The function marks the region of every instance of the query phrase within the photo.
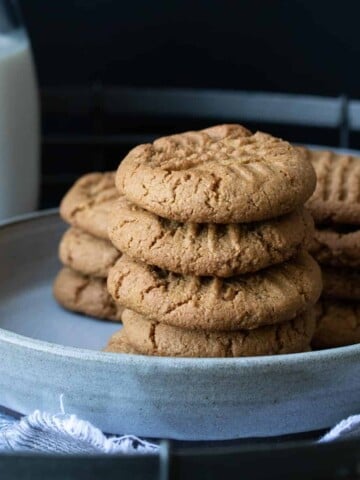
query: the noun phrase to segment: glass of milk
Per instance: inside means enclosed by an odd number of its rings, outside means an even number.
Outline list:
[[[37,209],[39,186],[39,111],[38,93],[32,56],[28,37],[23,25],[17,6],[12,0],[0,0],[0,220],[16,215]]]

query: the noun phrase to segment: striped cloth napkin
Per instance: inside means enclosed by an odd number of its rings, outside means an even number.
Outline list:
[[[131,435],[117,436],[106,436],[97,428],[90,423],[77,417],[76,415],[61,413],[55,415],[37,410],[31,414],[17,419],[6,413],[0,413],[0,452],[18,452],[22,451],[70,454],[98,453],[111,454],[124,453],[128,454],[147,453],[158,453],[159,446]],[[360,415],[354,415],[342,421],[317,441],[324,442],[360,436]]]

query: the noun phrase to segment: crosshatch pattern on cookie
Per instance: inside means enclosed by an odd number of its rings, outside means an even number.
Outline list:
[[[315,169],[317,177],[317,185],[314,193],[307,204],[317,223],[339,223],[360,224],[360,157],[336,153],[328,151],[307,150],[303,149],[307,157],[311,162]]]
[[[158,139],[152,144],[140,145],[131,150],[121,163],[117,172],[116,181],[118,190],[134,203],[163,217],[183,222],[191,221],[201,223],[237,223],[258,221],[288,213],[306,201],[315,189],[315,173],[309,161],[305,159],[303,154],[286,142],[261,132],[253,134],[240,125],[222,125],[196,132],[188,132]]]

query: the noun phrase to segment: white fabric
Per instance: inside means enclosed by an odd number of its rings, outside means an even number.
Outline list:
[[[80,419],[75,415],[62,414],[51,415],[37,410],[33,413],[18,420],[0,413],[0,451],[26,451],[69,454],[82,453],[107,453],[111,454],[122,453],[153,453],[158,451],[158,446],[130,435],[107,437],[98,429],[88,422]]]
[[[18,420],[0,413],[0,451],[24,451],[71,454],[80,453],[157,453],[159,449],[158,445],[128,435],[107,437],[98,429],[88,422],[80,419],[73,415],[62,413],[54,415],[39,411],[35,412]],[[356,415],[343,420],[318,441],[325,442],[346,438],[360,437],[360,415]]]
[[[320,442],[327,442],[335,440],[340,438],[343,439],[356,438],[356,437],[360,438],[360,415],[353,415],[344,420],[339,423],[320,439]]]

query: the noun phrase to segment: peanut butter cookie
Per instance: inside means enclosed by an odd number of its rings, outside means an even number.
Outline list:
[[[322,300],[316,307],[316,316],[318,324],[313,340],[312,345],[315,348],[330,348],[354,344],[360,342],[360,303],[347,303],[328,299],[330,300]]]
[[[121,315],[123,308],[114,302],[107,291],[105,279],[91,277],[83,275],[68,268],[63,268],[57,276],[54,283],[53,292],[56,299],[60,305],[69,310],[105,320],[121,321]]]
[[[103,351],[113,353],[117,353],[136,354],[138,353],[133,346],[131,346],[126,336],[124,329],[121,329],[112,335],[109,341],[107,346],[105,347]]]
[[[123,194],[133,203],[162,217],[181,222],[214,223],[244,223],[260,221],[289,213],[305,202],[314,191],[316,180],[314,169],[303,153],[284,141],[262,132],[252,133],[240,125],[220,125],[208,129],[160,138],[150,144],[140,145],[131,150],[119,166],[116,177],[116,184],[119,192]]]
[[[97,277],[107,278],[108,272],[111,268],[122,254],[113,246],[109,240],[102,239],[89,234],[75,227],[72,227],[66,231],[61,240],[59,247],[59,256],[62,263],[70,268],[79,272],[85,275]]]
[[[202,330],[191,330],[170,326],[153,320],[149,320],[141,315],[126,309],[123,314],[124,334],[129,344],[139,352],[147,355],[193,357],[231,357],[269,355],[301,352],[308,348],[315,329],[315,318],[313,312],[309,312],[288,322],[281,323],[274,326],[264,326],[250,331],[242,330],[227,332],[210,332]],[[118,342],[118,336],[110,340],[113,349]]]
[[[114,172],[109,172],[105,173],[93,173],[85,175],[78,180],[68,192],[63,199],[60,206],[60,214],[65,221],[73,226],[77,227],[97,237],[107,239],[107,232],[108,216],[113,206],[113,202],[118,196],[115,186],[114,180],[115,176]]]
[[[354,228],[350,226],[334,226],[324,228],[316,227],[313,240],[310,246],[310,252],[318,262],[324,265],[328,265],[338,267],[360,268],[360,229]]]
[[[328,297],[341,299],[345,300],[360,301],[360,274],[359,270],[344,268],[337,268],[324,266],[322,267],[323,283],[323,297]]]
[[[316,189],[313,195],[307,203],[316,223],[360,224],[360,157],[355,157],[350,155],[340,154],[328,151],[307,150],[303,149],[307,157],[311,162],[315,169],[317,177],[317,182]]]
[[[223,330],[251,329],[290,320],[306,311],[318,300],[322,288],[321,273],[317,264],[305,251],[295,258],[276,266],[270,267],[257,273],[233,277],[229,279],[222,279],[215,277],[184,276],[134,261],[124,254],[109,271],[108,282],[108,289],[114,300],[123,306],[163,323],[175,326],[192,329]]]
[[[202,276],[215,275],[219,277],[226,277],[256,271],[287,260],[295,255],[303,248],[307,246],[313,234],[313,221],[309,213],[303,209],[299,209],[287,215],[266,221],[248,224],[230,224],[226,225],[212,224],[181,223],[165,219],[138,207],[121,197],[115,204],[112,212],[109,217],[109,238],[117,248],[130,256],[146,263],[175,272]]]

